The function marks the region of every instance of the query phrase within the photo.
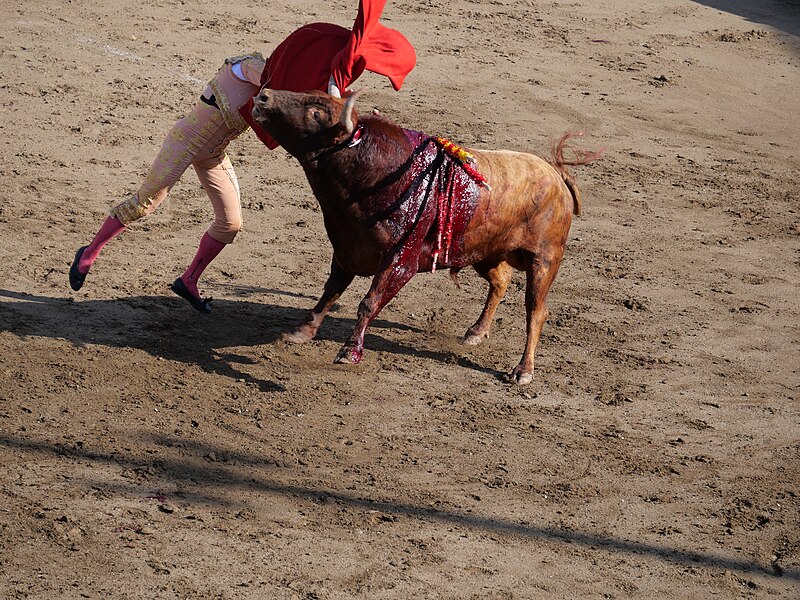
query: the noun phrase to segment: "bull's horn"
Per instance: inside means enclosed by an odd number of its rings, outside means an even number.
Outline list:
[[[362,92],[364,90],[360,90],[350,94],[346,99],[340,118],[340,122],[345,128],[348,134],[352,133],[354,129],[354,125],[352,121],[352,113],[355,101]]]

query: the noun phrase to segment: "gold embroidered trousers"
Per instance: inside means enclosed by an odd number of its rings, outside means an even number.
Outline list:
[[[212,204],[214,212],[214,221],[208,230],[209,235],[220,242],[231,243],[242,226],[239,185],[232,164],[226,153],[227,145],[247,129],[247,125],[238,113],[238,109],[257,93],[260,74],[265,61],[255,54],[228,60],[211,81],[203,96],[208,98],[213,91],[218,108],[198,100],[191,113],[177,122],[168,134],[138,191],[128,199],[111,209],[111,214],[126,225],[153,212],[167,196],[170,190],[188,168],[192,166]],[[241,62],[241,70],[249,81],[243,81],[233,74],[232,67],[237,62]]]

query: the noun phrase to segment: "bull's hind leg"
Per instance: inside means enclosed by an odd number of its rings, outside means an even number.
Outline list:
[[[334,254],[332,262],[330,275],[325,284],[323,293],[317,304],[293,332],[284,334],[283,340],[294,343],[303,343],[312,340],[316,335],[318,330],[330,309],[353,280],[355,276],[343,270],[339,265]]]
[[[513,272],[511,265],[507,261],[485,260],[472,266],[480,276],[487,280],[489,287],[487,298],[482,312],[479,318],[466,332],[463,340],[465,344],[476,345],[489,336],[492,323],[496,310],[505,294]]]
[[[525,348],[521,361],[513,370],[511,376],[519,384],[526,384],[531,382],[533,378],[534,362],[534,354],[542,328],[548,313],[546,303],[547,295],[557,273],[563,254],[563,247],[549,255],[535,255],[529,252],[524,253],[526,277],[526,298],[527,336]]]

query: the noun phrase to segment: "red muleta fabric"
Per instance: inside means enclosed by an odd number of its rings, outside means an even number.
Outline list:
[[[415,50],[409,41],[398,31],[385,27],[379,22],[386,0],[361,0],[352,30],[328,23],[313,23],[304,26],[294,32],[278,45],[268,59],[261,78],[261,85],[274,89],[302,92],[314,89],[326,91],[331,75],[340,90],[344,91],[366,70],[388,77],[394,89],[399,90],[408,74],[416,64]],[[240,113],[264,144],[273,149],[279,145],[252,119],[253,99],[240,108]]]

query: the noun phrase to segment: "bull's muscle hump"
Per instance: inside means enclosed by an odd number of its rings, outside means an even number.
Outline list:
[[[518,249],[525,249],[536,253],[544,245],[549,246],[552,242],[565,237],[571,223],[572,210],[571,197],[559,172],[545,160],[532,154],[510,151],[485,151],[471,150],[477,161],[477,169],[488,181],[493,190],[482,189],[474,215],[465,232],[464,239],[464,250],[467,255],[486,257],[498,255]]]

